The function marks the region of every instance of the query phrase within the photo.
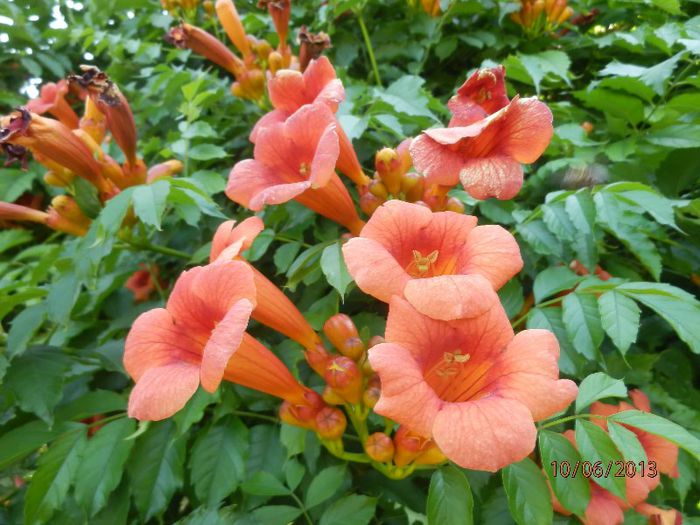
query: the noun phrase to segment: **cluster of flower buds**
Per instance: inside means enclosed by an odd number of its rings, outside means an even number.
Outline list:
[[[423,10],[428,14],[433,17],[438,17],[441,13],[440,0],[419,0],[418,2],[415,0],[409,0],[409,6],[416,8],[418,3],[419,3]]]
[[[386,147],[378,151],[375,156],[375,174],[369,185],[360,188],[360,207],[368,215],[372,215],[375,210],[389,199],[397,199],[422,205],[434,211],[452,211],[460,213],[464,212],[464,205],[457,199],[448,195],[449,190],[453,187],[430,183],[429,179],[412,170],[412,160],[408,150],[413,139],[407,138],[395,149]]]
[[[82,66],[80,75],[70,75],[67,80],[42,85],[39,97],[0,119],[0,145],[8,157],[7,166],[17,160],[26,169],[29,151],[47,170],[43,179],[48,185],[65,188],[71,193],[76,193],[75,178],[79,177],[94,186],[102,203],[125,188],[181,172],[182,164],[174,159],[154,166],[149,170],[136,151],[137,133],[132,112],[128,102],[117,86],[98,67]],[[75,235],[85,235],[91,221],[81,210],[74,199],[67,195],[55,197],[46,213],[18,204],[2,203],[1,218],[6,220],[38,222],[57,230]],[[103,151],[107,130],[122,152],[124,160],[120,163]],[[72,95],[77,99],[84,99],[83,117],[78,117],[67,98]]]
[[[196,9],[199,4],[199,0],[161,0],[162,7],[170,13],[174,14],[180,9],[184,10],[189,11]]]
[[[448,460],[432,440],[418,435],[403,425],[394,432],[393,440],[387,432],[376,432],[370,435],[365,441],[364,446],[366,454],[375,462],[388,464],[394,476],[399,477],[419,465],[438,465]]]
[[[568,20],[573,14],[573,9],[567,5],[567,0],[521,0],[522,7],[519,11],[511,14],[510,17],[515,23],[521,26],[528,35],[533,36],[537,36],[554,31],[559,26]]]
[[[299,56],[294,56],[288,42],[288,33],[291,10],[291,0],[260,0],[258,4],[260,8],[266,8],[272,19],[279,40],[276,47],[267,41],[247,34],[233,0],[217,0],[214,7],[216,14],[228,37],[241,56],[234,53],[213,35],[198,27],[184,22],[170,30],[166,36],[168,42],[182,49],[190,49],[232,74],[236,79],[230,89],[234,96],[259,102],[265,97],[266,73],[273,74],[282,69],[294,69],[304,71],[311,60],[320,56],[325,48],[330,47],[330,38],[324,33],[312,34],[302,27],[299,33]]]

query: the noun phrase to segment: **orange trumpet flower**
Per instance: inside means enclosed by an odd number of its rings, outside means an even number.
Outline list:
[[[271,16],[277,33],[279,37],[279,49],[284,50],[287,46],[287,38],[290,15],[291,15],[291,0],[259,0],[258,5],[259,7],[266,8]]]
[[[252,314],[252,318],[299,343],[307,350],[306,357],[310,364],[318,373],[323,374],[327,355],[317,334],[309,324],[298,309],[276,285],[251,265],[256,289],[257,305]],[[257,217],[249,217],[236,226],[235,221],[226,221],[218,227],[213,239],[210,255],[210,263],[217,264],[233,260],[242,260],[241,253],[250,247],[257,236],[264,228],[262,220]]]
[[[268,89],[270,100],[275,109],[261,118],[255,126],[250,136],[250,140],[256,144],[260,130],[272,124],[283,122],[305,104],[325,104],[334,114],[345,95],[342,83],[336,76],[334,68],[325,56],[311,62],[303,73],[288,69],[278,71],[268,82]],[[336,125],[336,131],[339,141],[339,154],[337,162],[338,169],[358,185],[366,185],[370,180],[363,172],[351,142],[340,125]]]
[[[75,83],[86,90],[99,111],[105,115],[107,126],[123,153],[129,165],[133,168],[137,166],[138,162],[136,150],[137,140],[137,133],[133,115],[129,103],[116,85],[108,77],[105,73],[93,66],[81,66],[82,75],[69,75],[69,81]]]
[[[274,354],[245,332],[251,312],[255,306],[255,287],[251,268],[243,262],[233,261],[225,263],[194,268],[183,273],[177,281],[165,308],[158,308],[140,315],[133,324],[125,343],[124,366],[136,383],[129,400],[129,416],[142,420],[159,420],[169,417],[182,408],[201,383],[202,387],[209,392],[215,391],[223,379],[279,397],[294,405],[306,405],[313,396],[307,388],[297,382],[286,367]]]
[[[279,204],[293,199],[320,214],[342,225],[357,235],[364,224],[357,214],[349,193],[334,171],[339,152],[337,128],[332,112],[325,104],[317,103],[304,106],[282,123],[271,124],[259,130],[254,151],[254,160],[239,161],[230,173],[226,194],[230,199],[250,209],[258,211],[268,204]]]
[[[478,71],[460,89],[457,96],[452,99],[450,107],[455,116],[448,127],[426,130],[411,143],[410,151],[415,167],[435,184],[453,186],[461,180],[466,191],[475,199],[486,199],[494,197],[502,200],[511,199],[518,193],[523,183],[523,172],[521,163],[534,163],[547,148],[553,134],[552,115],[548,107],[535,97],[521,99],[517,96],[505,105],[500,107],[506,100],[502,69],[495,68],[484,72]],[[480,112],[484,118],[476,117]]]
[[[433,440],[443,454],[463,468],[494,471],[524,458],[534,450],[537,432],[534,422],[544,419],[566,408],[576,396],[578,387],[571,381],[558,379],[559,346],[554,335],[546,330],[526,330],[514,335],[506,314],[498,301],[480,316],[449,322],[435,320],[419,313],[405,300],[397,296],[391,300],[386,331],[386,342],[372,347],[369,351],[370,363],[381,379],[381,397],[374,408],[375,412],[410,428],[413,433]]]
[[[245,69],[242,60],[235,55],[222,43],[214,36],[200,28],[183,22],[180,26],[173,27],[164,38],[170,43],[181,49],[189,49],[202,56],[226,70],[237,77],[241,75]]]
[[[33,113],[40,114],[47,112],[54,116],[71,129],[77,128],[79,124],[79,119],[75,112],[65,100],[65,96],[68,92],[69,87],[66,80],[61,80],[57,83],[50,82],[43,85],[40,90],[40,96],[27,102],[27,109]]]
[[[229,38],[234,45],[241,53],[245,58],[250,57],[252,53],[245,29],[241,21],[240,17],[232,0],[217,0],[215,6],[216,13]]]
[[[449,320],[481,314],[497,299],[494,289],[500,288],[522,268],[523,263],[518,245],[513,236],[499,225],[476,226],[476,217],[450,212],[433,212],[421,205],[392,200],[387,202],[376,210],[359,236],[346,242],[342,248],[348,270],[363,291],[386,303],[395,295],[403,296],[420,312],[436,319]]]
[[[115,189],[113,185],[102,176],[100,165],[93,157],[90,150],[81,139],[76,136],[69,128],[57,120],[47,118],[30,112],[26,107],[22,107],[0,120],[0,144],[9,144],[29,149],[84,178],[93,184],[102,194],[111,195]]]

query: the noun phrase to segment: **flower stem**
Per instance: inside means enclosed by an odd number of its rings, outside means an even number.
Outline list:
[[[181,251],[164,246],[153,244],[147,241],[137,241],[120,235],[120,240],[131,247],[171,256],[187,260],[191,260],[191,255]]]
[[[568,416],[560,418],[540,426],[539,425],[539,430],[541,430],[564,423],[570,421],[583,418],[592,418],[607,419],[607,416],[598,415],[594,414],[580,414],[576,415]]]
[[[306,520],[306,521],[309,525],[313,525],[313,522],[310,517],[304,504],[294,492],[291,492],[291,496],[295,501],[299,507]]]
[[[373,47],[371,41],[361,10],[357,10],[356,14],[371,64],[376,83],[379,87],[383,87],[374,53]]]

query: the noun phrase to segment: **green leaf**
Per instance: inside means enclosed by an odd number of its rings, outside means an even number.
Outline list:
[[[607,65],[600,72],[600,76],[619,76],[637,78],[653,89],[659,95],[663,95],[665,91],[665,84],[673,76],[673,72],[678,62],[686,52],[681,52],[651,67],[644,67],[631,64],[624,64],[615,60]]]
[[[148,521],[151,517],[161,514],[167,507],[175,492],[183,485],[183,468],[185,453],[185,439],[175,439],[175,423],[169,421],[154,422],[145,433],[139,438],[133,454],[130,459],[128,468],[132,491],[136,505],[144,519]]]
[[[87,441],[85,427],[79,430],[70,432],[53,442],[48,450],[38,461],[36,470],[32,477],[25,498],[24,515],[26,524],[47,523],[56,510],[61,508],[70,486],[72,484]]]
[[[353,280],[346,267],[341,249],[342,245],[341,240],[324,249],[320,260],[321,268],[329,284],[338,291],[342,298],[348,286]]]
[[[43,421],[36,420],[10,430],[0,437],[0,470],[4,470],[10,465],[20,460],[61,434],[70,430],[75,431],[83,426],[77,423],[58,423],[51,428]]]
[[[273,260],[278,273],[285,273],[287,271],[297,255],[301,247],[300,242],[290,242],[278,248],[273,256]]]
[[[580,516],[584,515],[591,496],[590,482],[585,477],[582,469],[578,469],[575,476],[563,476],[560,467],[563,462],[568,462],[571,469],[569,473],[573,474],[573,467],[581,462],[581,456],[568,439],[561,434],[544,430],[539,432],[538,440],[542,464],[544,470],[548,478],[553,491],[559,502],[567,509]]]
[[[664,438],[682,448],[691,454],[700,462],[700,440],[691,434],[685,429],[679,425],[659,416],[649,413],[636,410],[628,410],[610,416],[609,420],[633,427]]]
[[[671,14],[676,15],[680,15],[682,12],[680,8],[680,4],[679,0],[645,0],[648,2]]]
[[[595,465],[598,461],[605,471],[609,465],[614,465],[616,461],[621,461],[622,457],[609,435],[601,428],[591,422],[578,419],[575,425],[575,436],[578,450],[584,461],[588,461]],[[603,475],[594,479],[596,483],[613,494],[626,501],[625,482],[625,478],[612,476],[607,477]]]
[[[598,310],[597,301],[593,294],[571,293],[563,298],[562,302],[563,312],[562,317],[566,331],[576,351],[580,353],[589,359],[595,360],[598,349],[604,338],[604,334]]]
[[[317,473],[307,489],[305,497],[305,506],[308,509],[320,504],[333,496],[342,484],[348,473],[345,465],[336,465],[324,469]]]
[[[598,300],[598,306],[601,318],[601,325],[616,346],[623,354],[626,353],[632,343],[636,341],[640,323],[640,310],[636,303],[628,297],[614,290],[602,294]]]
[[[75,199],[76,203],[82,212],[88,217],[93,219],[97,217],[102,209],[102,205],[98,196],[97,188],[85,179],[81,177],[74,177],[73,184],[75,188]]]
[[[17,229],[9,229],[11,230],[0,231],[0,254],[17,246],[28,243],[33,240],[33,236],[31,232],[27,230]]]
[[[597,263],[598,257],[596,243],[596,229],[595,225],[596,211],[594,202],[589,192],[584,190],[576,193],[567,197],[565,201],[565,209],[574,226],[578,232],[574,239],[573,244],[578,258],[583,265],[589,269],[593,269]]]
[[[620,425],[611,421],[607,421],[608,433],[610,437],[626,461],[631,461],[635,463],[643,462],[647,462],[647,456],[645,451],[635,433]]]
[[[577,275],[568,268],[564,266],[551,267],[539,273],[535,278],[533,286],[533,292],[536,303],[539,303],[544,299],[562,291],[571,289],[583,278]]]
[[[104,390],[93,390],[57,408],[55,415],[57,420],[77,420],[84,419],[99,414],[106,414],[110,412],[121,411],[126,411],[126,399],[121,395],[116,392]]]
[[[209,506],[215,506],[235,490],[243,479],[245,472],[245,456],[248,450],[248,432],[245,426],[238,419],[228,417],[219,421],[204,432],[201,432],[194,445],[190,461],[191,478],[194,485],[195,493],[201,502]]]
[[[451,465],[440,468],[433,473],[430,483],[427,502],[427,511],[428,525],[470,525],[474,524],[473,515],[473,509],[474,503],[471,488],[465,475],[458,469]]]
[[[659,129],[652,129],[646,137],[647,141],[653,144],[670,148],[695,148],[700,147],[700,127],[694,124],[677,124]]]
[[[571,63],[571,61],[566,53],[559,51],[550,50],[534,54],[518,54],[517,58],[520,62],[530,77],[538,94],[542,80],[549,74],[560,78],[569,85],[568,73]]]
[[[215,159],[219,159],[227,157],[228,155],[224,149],[219,146],[211,144],[200,144],[191,148],[188,153],[189,157],[195,160],[203,161]]]
[[[123,474],[124,466],[135,441],[125,439],[136,430],[134,420],[124,418],[109,423],[99,430],[89,441],[86,448],[76,476],[75,495],[76,501],[85,509],[89,516],[94,516],[99,510],[105,506],[112,491],[118,486]]]
[[[288,495],[291,491],[285,486],[274,476],[268,472],[264,471],[254,473],[253,477],[242,484],[242,488],[246,493],[258,496],[275,496]]]
[[[51,285],[49,293],[46,298],[47,312],[50,320],[56,323],[63,324],[67,323],[81,290],[82,282],[73,271],[64,274]]]
[[[135,214],[144,224],[152,226],[159,230],[161,229],[161,219],[165,209],[171,186],[169,180],[158,180],[151,184],[134,187],[132,198]]]
[[[267,525],[287,525],[295,522],[296,519],[302,514],[302,510],[296,507],[285,505],[271,505],[269,506],[261,507],[252,511],[252,517],[256,519],[256,523]]]
[[[509,319],[513,319],[522,309],[524,304],[523,289],[521,284],[517,278],[513,278],[498,290],[498,295],[502,305],[508,315]]]
[[[31,349],[13,360],[5,378],[5,387],[16,396],[19,407],[24,411],[34,413],[49,425],[53,423],[53,409],[61,399],[66,373],[71,364],[70,358],[59,349],[51,347],[37,347]]]
[[[506,494],[511,515],[518,525],[550,525],[553,520],[553,510],[548,487],[543,473],[531,459],[526,458],[521,461],[505,467],[502,471],[503,484]]]
[[[376,499],[362,495],[352,494],[344,497],[336,501],[325,510],[320,520],[320,525],[367,525],[371,520],[374,515],[376,503]]]
[[[521,236],[532,248],[536,252],[542,255],[552,255],[557,257],[561,257],[563,252],[561,242],[548,230],[543,221],[539,220],[534,220],[529,222],[517,224],[516,229]]]
[[[601,371],[588,376],[580,383],[578,394],[576,400],[576,413],[587,407],[595,401],[609,397],[614,397],[623,398],[627,396],[627,389],[623,381],[609,376]]]
[[[7,340],[7,353],[9,357],[13,357],[25,351],[29,343],[46,319],[47,315],[46,305],[41,303],[26,308],[13,319]]]
[[[614,117],[623,119],[633,125],[637,125],[644,120],[644,105],[640,99],[633,96],[623,94],[607,89],[599,87],[589,91],[580,91],[575,93],[575,96],[581,100],[588,106],[608,114]]]
[[[621,285],[615,290],[643,304],[653,310],[670,324],[682,340],[687,343],[694,353],[700,353],[700,325],[698,321],[700,314],[700,306],[697,300],[691,295],[676,287],[659,283],[634,282]]]
[[[528,312],[527,325],[527,329],[538,328],[545,329],[554,333],[559,343],[561,351],[559,359],[559,367],[562,372],[571,375],[577,375],[585,363],[583,358],[573,347],[566,332],[562,318],[562,312],[561,308],[555,307],[549,307],[543,308],[535,307]]]

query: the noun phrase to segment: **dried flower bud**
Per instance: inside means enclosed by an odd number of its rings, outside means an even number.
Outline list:
[[[324,50],[331,47],[331,41],[329,35],[323,32],[315,33],[309,32],[306,26],[302,26],[298,34],[298,41],[300,46],[299,55],[299,62],[300,70],[303,72],[311,61],[320,57]]]
[[[395,449],[394,444],[389,436],[382,432],[377,432],[370,435],[365,442],[364,447],[366,453],[372,460],[383,463],[387,463],[391,462],[394,456]]]

